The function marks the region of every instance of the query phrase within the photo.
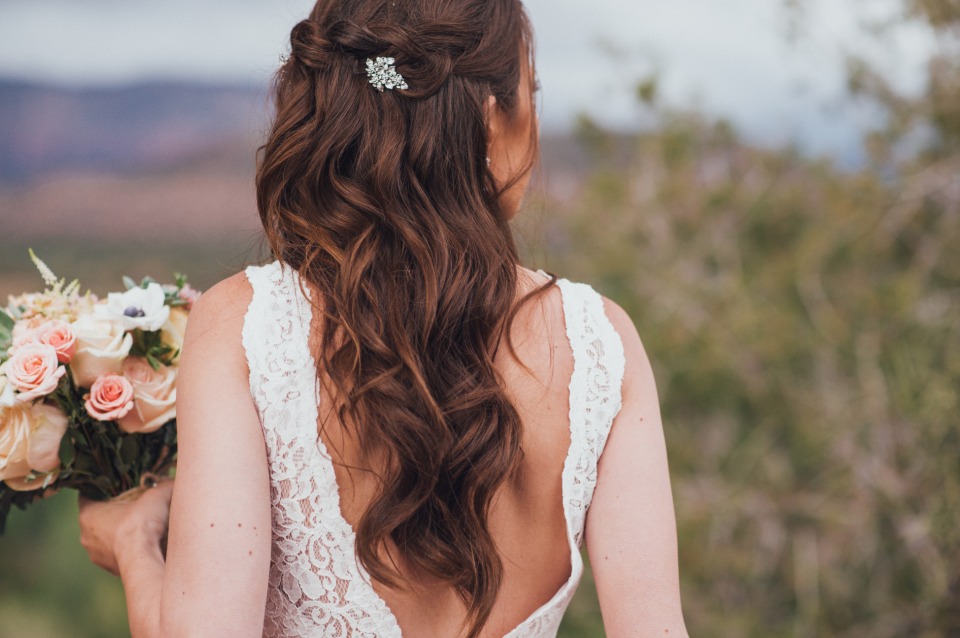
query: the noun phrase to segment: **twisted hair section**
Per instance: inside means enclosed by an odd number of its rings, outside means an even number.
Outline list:
[[[516,118],[524,64],[532,64],[532,32],[519,0],[323,0],[291,32],[291,55],[275,78],[275,123],[258,159],[257,196],[261,219],[274,255],[298,270],[320,312],[318,370],[336,398],[336,415],[368,457],[377,459],[381,488],[356,525],[357,555],[373,578],[395,588],[404,586],[397,564],[450,584],[467,607],[471,638],[479,633],[489,616],[502,580],[503,566],[487,523],[492,499],[506,481],[517,480],[522,458],[520,418],[493,363],[503,339],[515,356],[509,330],[521,305],[549,289],[552,282],[517,301],[519,256],[500,197],[513,184],[498,184],[487,165],[488,141],[485,106],[490,95],[509,117]],[[393,57],[410,90],[378,92],[367,83],[365,60],[377,56]],[[390,555],[388,540],[400,554]]]

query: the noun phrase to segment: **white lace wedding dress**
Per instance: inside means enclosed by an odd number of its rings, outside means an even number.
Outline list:
[[[374,590],[367,573],[355,558],[353,530],[342,516],[332,460],[317,432],[319,386],[308,339],[313,310],[301,291],[295,271],[276,262],[262,267],[249,267],[246,272],[254,293],[245,318],[242,338],[250,368],[250,387],[260,415],[269,458],[273,520],[270,580],[263,637],[268,638],[400,638],[401,630],[391,611]],[[562,474],[562,489],[572,569],[568,580],[552,599],[509,633],[506,638],[555,638],[562,617],[582,577],[583,564],[580,552],[586,514],[596,486],[598,461],[620,405],[624,358],[621,340],[605,315],[601,297],[590,286],[559,280],[567,332],[575,362],[569,388],[571,442]]]

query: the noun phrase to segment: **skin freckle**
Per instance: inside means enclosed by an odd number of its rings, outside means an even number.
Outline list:
[[[239,522],[237,525],[238,528],[241,528],[242,526],[241,522],[240,524]]]
[[[252,552],[253,553],[251,549],[249,552],[248,550],[248,555],[252,556]]]
[[[211,523],[210,526],[212,528],[214,527],[214,523]]]

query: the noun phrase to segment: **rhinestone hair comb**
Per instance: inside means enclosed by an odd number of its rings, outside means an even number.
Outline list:
[[[381,93],[386,89],[407,89],[409,88],[403,76],[397,72],[395,65],[395,59],[391,57],[377,57],[376,60],[367,59],[366,65],[369,82]]]

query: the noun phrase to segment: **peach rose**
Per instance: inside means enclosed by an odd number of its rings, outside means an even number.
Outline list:
[[[57,407],[41,404],[36,404],[0,409],[0,477],[10,488],[20,491],[35,490],[46,486],[55,479],[60,466],[59,453],[60,444],[68,425],[67,417]],[[44,481],[36,474],[46,474]]]
[[[58,360],[64,364],[69,364],[76,351],[76,337],[70,325],[61,321],[52,321],[37,329],[39,342],[53,347],[57,352]]]
[[[99,377],[90,388],[90,392],[86,397],[85,406],[89,415],[98,421],[116,421],[127,415],[134,407],[133,399],[134,393],[132,385],[128,379],[119,375],[110,374]]]
[[[176,369],[162,365],[159,370],[154,370],[144,357],[128,357],[123,363],[123,374],[132,384],[134,391],[134,409],[119,421],[120,428],[127,433],[137,433],[144,434],[156,431],[166,423],[174,419],[176,415]]]
[[[19,392],[17,399],[22,402],[28,402],[51,393],[57,388],[60,378],[66,373],[66,369],[59,364],[56,348],[48,345],[31,343],[27,343],[14,351],[13,355],[4,365],[4,373],[8,380]]]
[[[71,362],[71,370],[76,386],[89,388],[101,376],[109,374],[119,374],[124,360],[128,355],[133,343],[132,335],[128,334],[119,322],[106,319],[100,319],[90,315],[83,315],[72,325],[77,341],[77,349]]]
[[[161,339],[163,344],[173,348],[174,352],[178,353],[182,348],[188,317],[188,312],[182,307],[171,308],[170,314],[168,319],[161,329]]]

